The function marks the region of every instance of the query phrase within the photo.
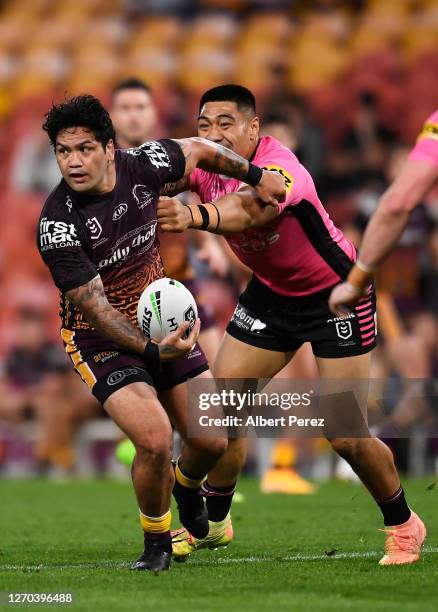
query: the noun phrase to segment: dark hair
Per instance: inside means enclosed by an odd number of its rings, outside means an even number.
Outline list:
[[[45,121],[42,127],[47,133],[52,144],[55,148],[57,135],[64,129],[76,127],[81,127],[89,129],[94,135],[97,141],[101,143],[104,149],[110,140],[115,140],[115,131],[109,113],[98,99],[91,95],[81,95],[67,100],[59,104],[52,106],[45,116]]]
[[[256,103],[255,98],[251,91],[243,86],[232,84],[228,84],[215,87],[210,89],[203,94],[200,100],[199,113],[206,102],[225,101],[235,102],[239,110],[249,110],[256,114]]]
[[[277,124],[284,125],[290,128],[291,126],[291,121],[285,112],[279,111],[273,110],[275,111],[268,112],[263,118],[262,123],[264,126],[268,124]]]
[[[112,98],[121,91],[132,89],[139,89],[144,91],[147,93],[151,93],[151,89],[150,86],[140,79],[132,77],[134,78],[129,78],[122,81],[117,84],[113,89],[111,95]]]

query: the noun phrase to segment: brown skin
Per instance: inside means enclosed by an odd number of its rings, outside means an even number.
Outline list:
[[[128,88],[120,91],[114,94],[112,101],[111,115],[113,123],[117,136],[117,143],[120,148],[124,149],[126,148],[137,147],[149,139],[151,139],[157,123],[157,111],[150,93],[140,88]]]

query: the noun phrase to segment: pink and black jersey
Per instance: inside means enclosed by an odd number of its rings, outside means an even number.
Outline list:
[[[424,124],[422,130],[418,136],[416,143],[409,155],[409,160],[424,161],[430,163],[438,167],[438,109],[433,112]]]
[[[276,293],[288,296],[304,296],[316,293],[334,285],[346,277],[356,256],[354,247],[333,223],[318,197],[312,178],[293,153],[273,137],[265,136],[260,139],[252,162],[263,168],[280,172],[285,179],[287,191],[286,201],[279,206],[280,216],[263,227],[251,229],[226,237],[231,248],[243,263],[253,270],[258,279]],[[213,201],[222,196],[237,191],[244,185],[237,180],[214,174],[197,168],[189,177],[189,188],[200,196],[203,202]]]

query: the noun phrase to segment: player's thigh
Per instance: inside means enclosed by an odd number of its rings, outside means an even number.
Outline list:
[[[209,369],[194,377],[193,384],[187,381],[168,389],[158,393],[158,398],[166,411],[173,425],[180,435],[184,442],[194,450],[220,455],[225,451],[227,445],[227,441],[222,428],[217,430],[216,436],[211,426],[209,429],[209,433],[208,437],[194,437],[189,435],[190,427],[189,418],[195,419],[199,416],[197,412],[190,413],[189,400],[189,394],[197,394],[196,381],[202,379],[207,379],[212,380],[212,375]],[[214,390],[213,383],[201,389]],[[218,416],[222,415],[219,408]]]
[[[115,423],[132,441],[134,445],[144,447],[171,446],[172,432],[168,416],[159,401],[154,388],[143,382],[134,382],[117,390],[108,397],[104,403],[104,408]]]
[[[221,334],[219,330],[216,326],[213,326],[208,328],[203,331],[201,326],[201,332],[199,336],[198,342],[207,358],[209,363],[213,363],[217,353],[220,344],[221,338]]]
[[[296,352],[285,352],[269,350],[254,346],[241,341],[226,333],[225,333],[212,369],[215,378],[271,378],[276,374],[288,363]]]
[[[329,439],[342,438],[350,438],[369,437],[369,433],[367,425],[367,408],[369,393],[369,380],[371,360],[371,352],[363,354],[340,358],[316,358],[318,368],[320,376],[319,395],[319,413],[325,420],[325,434]]]

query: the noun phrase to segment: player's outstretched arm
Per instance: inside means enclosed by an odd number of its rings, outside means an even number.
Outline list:
[[[205,170],[235,178],[255,188],[260,199],[266,204],[275,205],[285,200],[286,190],[284,179],[279,173],[265,170],[253,164],[229,149],[205,139],[194,137],[186,139],[176,140],[182,150],[186,160],[185,176],[187,176],[197,167]]]
[[[265,207],[255,192],[248,189],[223,196],[213,202],[200,205],[193,204],[185,205],[177,198],[160,197],[157,214],[159,223],[163,231],[176,232],[182,232],[189,228],[200,229],[219,234],[229,234],[264,225],[278,216],[278,208],[271,206]]]
[[[438,179],[438,170],[437,166],[418,160],[409,160],[398,177],[383,195],[375,212],[368,223],[360,249],[358,260],[350,272],[346,281],[334,288],[329,300],[329,305],[333,313],[340,315],[345,314],[351,307],[355,306],[364,293],[365,289],[372,279],[373,273],[380,264],[396,245],[407,224],[411,212],[424,197]]]
[[[143,356],[147,365],[156,366],[159,362],[175,359],[189,352],[196,341],[199,334],[199,321],[195,325],[187,339],[181,339],[187,328],[189,323],[184,323],[174,332],[162,340],[159,344],[152,341],[148,341],[138,327],[132,324],[128,318],[116,309],[108,302],[100,276],[96,276],[86,284],[70,290],[65,293],[66,297],[79,309],[87,320],[99,334],[109,339],[125,350]]]

